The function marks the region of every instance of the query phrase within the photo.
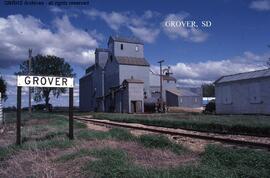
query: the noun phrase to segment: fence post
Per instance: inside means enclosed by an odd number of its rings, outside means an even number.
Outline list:
[[[17,88],[17,124],[16,122],[17,128],[17,133],[16,131],[17,137],[16,144],[19,145],[21,144],[21,88],[23,87],[19,86]]]
[[[73,130],[73,88],[69,88],[69,138],[71,141],[74,137]]]

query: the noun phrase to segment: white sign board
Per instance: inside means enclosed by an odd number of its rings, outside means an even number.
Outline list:
[[[0,93],[0,123],[1,125],[3,121],[3,117],[2,106],[2,99],[1,101],[2,97],[1,92]]]
[[[68,77],[63,77],[45,76],[17,76],[17,86],[34,87],[48,87],[67,88],[73,88],[74,86],[74,78]]]

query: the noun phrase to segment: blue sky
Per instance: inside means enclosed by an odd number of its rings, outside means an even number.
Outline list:
[[[18,65],[27,58],[27,48],[33,48],[33,54],[53,54],[66,59],[72,66],[77,74],[76,82],[84,74],[84,70],[94,62],[94,51],[96,47],[106,47],[109,35],[134,36],[141,39],[145,45],[145,56],[150,63],[152,70],[157,71],[157,61],[161,59],[166,60],[166,65],[170,65],[179,86],[199,86],[203,83],[211,82],[223,75],[265,68],[265,63],[270,54],[270,49],[266,46],[270,44],[270,0],[221,0],[217,1],[209,0],[200,1],[190,0],[179,1],[175,0],[165,1],[150,0],[146,1],[107,0],[91,0],[88,6],[51,6],[47,5],[41,6],[20,5],[14,6],[1,4],[0,9],[0,72],[7,81],[9,98],[5,104],[6,106],[15,105],[15,91],[16,79],[13,74],[18,70]],[[208,28],[200,27],[196,28],[180,27],[165,27],[164,23],[171,20],[186,21],[194,21],[198,24],[205,20],[211,21],[212,26]],[[58,105],[67,103],[65,95],[59,100],[51,100],[54,104]],[[76,104],[78,104],[78,86],[75,90]]]

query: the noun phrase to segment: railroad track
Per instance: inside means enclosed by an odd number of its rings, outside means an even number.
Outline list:
[[[132,129],[148,131],[156,133],[173,135],[176,136],[181,136],[193,138],[220,142],[224,143],[237,145],[242,146],[247,146],[263,148],[269,150],[270,150],[270,139],[269,137],[265,137],[245,136],[241,135],[240,138],[236,136],[238,135],[228,135],[212,133],[199,132],[195,131],[189,131],[185,130],[181,132],[182,129],[176,129],[159,127],[142,125],[141,124],[129,123],[123,123],[105,120],[100,120],[94,119],[90,116],[74,116],[74,119],[81,121],[85,121],[100,125],[107,125],[121,127]]]

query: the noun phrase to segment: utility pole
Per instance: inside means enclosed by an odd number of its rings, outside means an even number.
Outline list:
[[[162,64],[164,61],[165,60],[161,60],[157,62],[160,64],[160,108],[162,112],[163,110],[163,103],[162,90],[163,92],[162,85],[163,81],[161,80],[163,80],[162,71]]]
[[[28,74],[31,75],[31,62],[32,54],[32,50],[30,47],[29,52],[29,65]],[[31,103],[31,87],[29,87],[29,111],[30,117],[32,115],[32,111],[31,106],[32,108]]]

